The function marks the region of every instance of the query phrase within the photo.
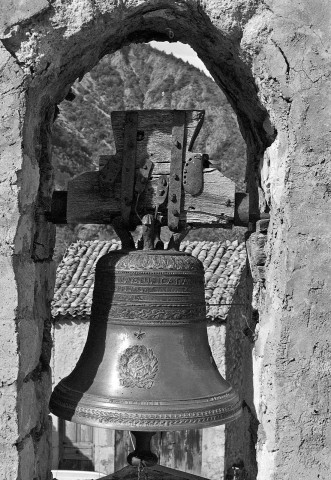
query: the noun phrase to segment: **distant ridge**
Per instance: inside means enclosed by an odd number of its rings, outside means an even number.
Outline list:
[[[76,97],[72,102],[63,101],[59,107],[60,113],[53,130],[53,162],[55,169],[55,178],[56,188],[65,188],[69,179],[79,173],[97,168],[99,154],[115,153],[109,113],[114,110],[158,108],[170,109],[201,108],[206,109],[206,119],[195,146],[195,151],[206,152],[221,164],[223,173],[233,179],[242,188],[243,184],[245,163],[245,146],[237,125],[235,114],[217,85],[200,70],[170,54],[159,51],[146,44],[139,44],[123,48],[119,51],[102,59],[94,69],[73,85],[72,89]]]

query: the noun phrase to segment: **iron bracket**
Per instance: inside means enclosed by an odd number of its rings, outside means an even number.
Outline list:
[[[161,175],[158,179],[158,181],[156,191],[156,200],[155,198],[156,204],[156,211],[158,210],[159,206],[161,206],[166,200],[168,193],[168,189],[169,185],[167,176],[165,175]]]
[[[151,160],[147,158],[144,165],[138,169],[136,181],[135,186],[135,191],[139,196],[144,191],[146,187],[154,164]]]
[[[181,207],[182,187],[183,160],[185,153],[186,146],[185,129],[185,111],[175,110],[173,116],[172,141],[170,171],[169,188],[168,211],[168,225],[169,229],[175,232],[179,230],[180,211]]]

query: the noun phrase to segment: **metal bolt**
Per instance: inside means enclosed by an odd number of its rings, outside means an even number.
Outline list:
[[[177,139],[175,142],[175,146],[179,149],[181,148],[181,144]]]

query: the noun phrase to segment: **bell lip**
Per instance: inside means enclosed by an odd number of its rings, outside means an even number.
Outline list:
[[[153,424],[149,426],[147,426],[140,424],[136,426],[131,424],[109,423],[97,422],[77,415],[69,416],[61,416],[62,419],[76,423],[83,424],[88,426],[115,430],[128,431],[176,431],[208,428],[227,424],[239,419],[242,415],[243,411],[241,407],[230,415],[219,420],[212,421],[208,421],[186,424],[186,423],[170,425],[172,424],[166,425],[162,424],[158,425]]]
[[[63,386],[61,381],[51,396],[50,407],[51,412],[63,419],[92,426],[121,430],[146,431],[154,430],[158,431],[179,430],[202,428],[224,424],[236,419],[241,415],[242,405],[238,395],[230,386],[223,394],[207,396],[199,399],[175,401],[169,400],[166,405],[154,400],[154,406],[147,402],[121,403],[118,398],[116,404],[102,401],[96,396],[81,393],[78,402],[73,391]]]
[[[239,418],[242,414],[242,402],[239,401],[226,411],[222,413],[213,412],[211,413],[207,412],[199,418],[193,417],[183,414],[180,420],[175,414],[171,415],[164,415],[160,414],[160,418],[148,417],[147,414],[144,418],[136,412],[134,418],[132,418],[114,421],[109,419],[112,413],[111,411],[105,413],[103,416],[97,417],[98,409],[88,409],[80,408],[75,411],[51,408],[51,412],[55,415],[65,420],[90,426],[118,430],[143,431],[171,431],[195,429],[208,428],[214,426],[227,424]],[[90,410],[94,413],[92,418]]]

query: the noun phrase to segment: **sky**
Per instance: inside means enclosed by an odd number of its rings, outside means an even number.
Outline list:
[[[203,71],[206,75],[210,76],[210,74],[203,63],[199,58],[196,53],[189,45],[178,42],[172,42],[174,43],[166,42],[159,42],[153,41],[149,43],[152,47],[160,50],[165,52],[169,54],[171,53],[178,58],[180,58],[184,61],[186,61]]]

